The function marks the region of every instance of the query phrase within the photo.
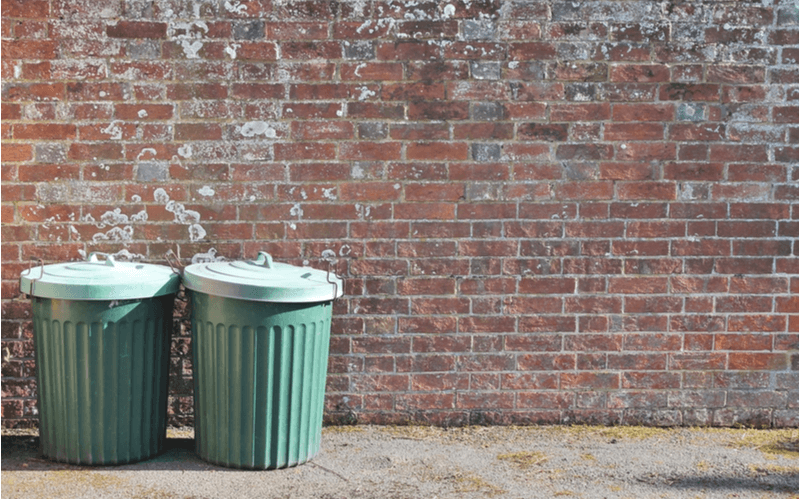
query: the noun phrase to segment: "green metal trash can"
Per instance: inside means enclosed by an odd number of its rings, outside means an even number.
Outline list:
[[[20,278],[20,291],[31,296],[37,380],[40,444],[43,455],[60,462],[95,465],[125,463],[143,460],[161,451],[166,434],[166,417],[169,347],[174,297],[179,288],[180,276],[168,267],[143,263],[117,262],[109,255],[101,262],[93,252],[86,261],[39,266],[24,272]]]
[[[323,409],[329,347],[332,300],[342,295],[342,280],[333,274],[314,269],[273,262],[270,255],[261,251],[255,261],[217,262],[190,265],[184,269],[184,284],[192,293],[192,336],[195,425],[195,444],[198,455],[208,462],[241,469],[271,469],[288,467],[304,463],[313,458],[320,449]]]

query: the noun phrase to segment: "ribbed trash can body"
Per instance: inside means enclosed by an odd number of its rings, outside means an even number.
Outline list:
[[[168,367],[173,305],[180,277],[166,267],[149,265],[138,269],[125,263],[108,264],[92,262],[94,269],[83,263],[48,266],[32,269],[22,281],[23,292],[31,293],[37,382],[40,444],[43,455],[56,461],[76,464],[99,465],[136,462],[161,452],[166,434]],[[142,269],[151,274],[146,279],[160,281],[149,286],[134,285],[134,291],[108,277],[117,272],[135,283]],[[94,273],[107,283],[88,291],[86,283],[87,269],[90,282]],[[47,280],[66,276],[70,278],[48,288]],[[128,296],[141,294],[154,296],[134,299]],[[109,300],[108,293],[116,293],[121,298]],[[57,297],[40,295],[74,296],[75,300]],[[109,292],[108,287],[117,287],[117,292]]]
[[[196,451],[206,461],[231,467],[254,469],[280,468],[302,464],[315,456],[320,448],[322,419],[330,335],[331,303],[301,304],[252,303],[244,300],[210,296],[196,291],[192,296],[193,359]]]
[[[72,301],[33,297],[34,337],[37,372],[40,441],[43,455],[58,461],[79,464],[108,464],[134,462],[153,456],[162,449],[166,430],[166,419],[169,343],[174,295],[117,303],[106,301]]]
[[[217,263],[204,268],[189,266],[184,270],[184,281],[192,296],[192,337],[196,450],[199,456],[209,462],[240,469],[275,469],[303,464],[315,456],[320,448],[333,299],[341,294],[341,280],[318,270],[276,264],[265,267],[266,257],[254,262]],[[289,290],[295,287],[310,287],[312,291]]]

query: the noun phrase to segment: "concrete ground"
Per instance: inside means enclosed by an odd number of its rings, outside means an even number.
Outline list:
[[[148,461],[120,466],[88,467],[55,463],[38,456],[38,437],[4,429],[2,441],[2,498],[491,498],[798,498],[798,433],[797,429],[773,430],[724,429],[667,429],[632,427],[481,427],[455,428],[358,426],[324,428],[321,452],[309,463],[284,470],[248,471],[229,469],[206,463],[194,454],[191,430],[169,429],[166,451]]]

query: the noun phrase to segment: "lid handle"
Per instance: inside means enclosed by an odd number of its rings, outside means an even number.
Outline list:
[[[88,262],[99,262],[98,255],[102,255],[106,257],[105,264],[106,265],[111,267],[115,267],[115,262],[113,258],[110,254],[99,252],[91,252],[87,258]]]
[[[257,258],[253,263],[257,265],[262,265],[267,268],[273,268],[273,260],[271,255],[264,251],[260,251]]]

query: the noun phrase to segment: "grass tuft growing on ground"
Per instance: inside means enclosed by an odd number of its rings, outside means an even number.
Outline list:
[[[501,454],[497,456],[498,460],[510,462],[521,468],[529,468],[535,466],[544,464],[548,459],[549,457],[543,453],[538,451],[531,452],[520,452]]]

